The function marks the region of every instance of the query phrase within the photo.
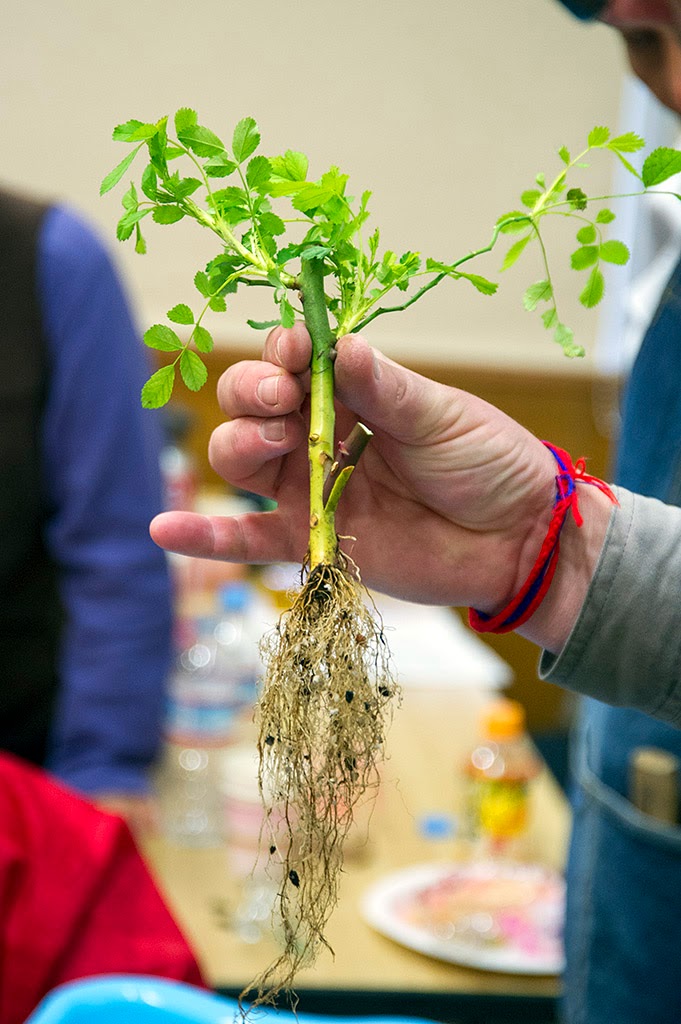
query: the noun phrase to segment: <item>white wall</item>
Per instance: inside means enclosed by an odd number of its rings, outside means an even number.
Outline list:
[[[67,3],[3,0],[0,102],[1,173],[6,182],[73,202],[97,224],[119,260],[144,326],[176,302],[192,298],[192,276],[214,250],[193,224],[148,230],[149,256],[140,257],[114,240],[120,194],[99,199],[98,182],[126,151],[109,139],[113,125],[133,117],[151,121],[186,104],[198,109],[202,121],[229,138],[234,122],[252,114],[261,126],[265,152],[302,149],[320,174],[333,162],[349,173],[355,194],[371,187],[373,220],[388,245],[450,260],[486,242],[497,215],[518,205],[518,192],[532,184],[536,171],[558,169],[556,150],[563,144],[576,149],[594,124],[617,126],[624,59],[618,41],[607,28],[579,25],[549,0],[300,0],[198,0],[194,4],[167,0],[71,0]],[[538,360],[558,365],[563,358],[537,320],[521,309],[520,294],[539,272],[538,264],[507,274],[500,295],[487,299],[460,283],[446,283],[406,314],[377,322],[371,336],[393,354],[421,351],[428,357]],[[245,317],[262,313],[251,292],[212,327],[225,339],[262,341],[243,325]],[[596,317],[573,307],[574,286],[566,313],[587,345],[596,331]],[[605,156],[590,179],[597,190],[607,189],[613,169]],[[478,269],[496,278],[501,256],[495,255]],[[567,285],[571,271],[556,276]]]

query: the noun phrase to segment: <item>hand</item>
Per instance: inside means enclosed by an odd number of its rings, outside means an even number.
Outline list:
[[[91,798],[92,802],[103,811],[124,818],[132,831],[138,834],[155,832],[158,825],[158,816],[155,802],[150,796],[125,793],[112,792],[108,793],[93,794]]]
[[[340,339],[336,361],[337,437],[345,437],[358,418],[375,433],[343,494],[337,515],[337,529],[350,553],[368,586],[407,600],[454,605],[472,605],[487,613],[497,611],[518,591],[535,559],[545,535],[555,494],[555,461],[541,442],[505,414],[474,396],[437,383],[404,368],[374,350],[358,335]],[[230,420],[216,428],[210,441],[210,464],[231,484],[277,500],[277,511],[222,518],[167,512],[152,522],[151,535],[161,546],[188,554],[246,562],[303,561],[307,542],[307,497],[306,400],[310,341],[304,326],[298,325],[290,330],[274,329],[266,343],[263,361],[243,362],[228,368],[217,386],[220,405]]]

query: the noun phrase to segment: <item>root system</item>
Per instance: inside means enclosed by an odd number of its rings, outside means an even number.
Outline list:
[[[273,1002],[282,989],[290,992],[298,970],[312,964],[323,947],[330,948],[323,932],[338,899],[344,841],[353,823],[353,811],[375,792],[384,739],[397,689],[390,672],[389,651],[377,618],[366,602],[366,591],[348,566],[317,565],[310,571],[290,610],[284,613],[276,630],[263,641],[266,670],[263,692],[257,710],[258,719],[261,791],[266,810],[268,852],[280,872],[281,885],[276,913],[282,938],[282,954],[244,992],[254,994],[256,1003]]]

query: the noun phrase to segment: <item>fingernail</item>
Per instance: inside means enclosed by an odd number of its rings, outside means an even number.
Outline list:
[[[268,419],[263,421],[260,427],[261,436],[267,441],[276,442],[284,440],[286,433],[286,428],[284,419],[278,418],[276,419]]]
[[[382,373],[382,369],[378,358],[376,352],[373,352],[373,357],[372,361],[373,365],[373,374],[376,380],[380,379]]]
[[[276,406],[278,402],[279,378],[278,374],[264,378],[258,383],[256,391],[258,396],[263,403],[270,406]]]

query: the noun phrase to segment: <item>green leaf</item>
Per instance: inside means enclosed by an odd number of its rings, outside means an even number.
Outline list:
[[[207,353],[212,351],[214,344],[212,336],[207,329],[200,325],[196,325],[193,332],[192,338],[196,347],[200,352]]]
[[[533,311],[541,301],[548,301],[552,298],[553,292],[551,284],[549,280],[543,280],[528,287],[525,292],[523,298],[523,304],[526,310]]]
[[[307,183],[297,190],[292,201],[294,208],[308,214],[322,206],[333,197],[334,193],[332,188],[326,188],[316,183]]]
[[[138,209],[128,212],[118,221],[117,228],[117,237],[119,241],[125,241],[130,238],[136,226],[147,214],[151,212],[150,208],[145,209]]]
[[[221,295],[214,295],[210,298],[209,305],[210,309],[216,312],[226,312],[226,302],[225,298]]]
[[[199,157],[213,157],[225,151],[224,143],[211,130],[197,124],[192,124],[178,131],[178,137],[181,143],[190,149]]]
[[[314,245],[306,247],[301,254],[301,259],[305,260],[309,260],[317,258],[322,258],[330,254],[332,250],[326,246],[320,245]]]
[[[498,284],[479,275],[460,272],[456,275],[467,280],[481,293],[487,295],[494,295],[498,289]]]
[[[610,209],[604,208],[599,211],[595,218],[597,222],[603,224],[610,223],[616,219],[614,214]]]
[[[139,223],[135,225],[135,233],[136,237],[135,246],[135,252],[139,254],[146,254],[147,249],[145,240],[142,234]]]
[[[141,177],[141,189],[145,196],[155,202],[158,197],[158,181],[156,173],[152,165],[147,165]]]
[[[112,189],[122,178],[132,163],[143,144],[142,143],[133,150],[111,171],[107,174],[101,183],[99,193],[102,196]]]
[[[264,321],[257,321],[249,319],[247,323],[250,327],[256,330],[268,330],[279,325],[281,321],[279,319]]]
[[[629,172],[640,181],[643,180],[640,173],[634,167],[622,154],[619,150],[614,150],[615,154],[618,158],[622,164],[627,170]]]
[[[287,181],[302,182],[306,181],[308,170],[308,158],[302,153],[291,150],[287,150],[283,157],[276,157],[270,158],[273,174]]]
[[[518,259],[533,236],[531,232],[517,241],[511,246],[506,254],[502,264],[501,269],[503,271],[511,267]]]
[[[237,164],[229,158],[225,152],[212,156],[203,166],[205,172],[207,176],[217,178],[227,177],[233,173],[237,168]]]
[[[521,196],[521,202],[530,209],[533,209],[537,201],[541,198],[542,192],[538,190],[525,190]]]
[[[177,351],[183,349],[183,343],[173,329],[164,324],[155,324],[148,329],[144,335],[144,344],[151,348],[162,351]]]
[[[146,141],[156,135],[158,128],[157,124],[146,123],[136,120],[129,120],[129,121],[114,128],[112,135],[114,141],[132,142],[139,141]]]
[[[274,213],[268,211],[261,215],[258,222],[261,232],[273,236],[284,234],[287,229],[282,219]]]
[[[282,326],[286,328],[290,328],[294,326],[295,322],[295,311],[287,299],[284,296],[280,301],[279,306]]]
[[[178,324],[189,325],[194,324],[195,320],[194,315],[191,309],[188,305],[182,303],[174,306],[166,314],[169,320]]]
[[[526,230],[532,222],[526,212],[515,210],[507,213],[498,218],[497,225],[501,233],[513,233]]]
[[[129,189],[123,196],[121,201],[123,208],[129,212],[136,210],[139,204],[136,189],[134,183],[131,182]]]
[[[246,173],[246,181],[250,188],[256,190],[263,187],[269,182],[271,175],[271,166],[269,161],[265,156],[259,155],[254,157],[249,161]]]
[[[572,269],[579,271],[592,266],[597,263],[599,256],[599,247],[595,245],[583,245],[571,254],[571,263]]]
[[[600,257],[607,262],[619,265],[623,265],[627,263],[630,257],[630,252],[627,246],[623,242],[616,240],[608,240],[600,246]]]
[[[156,223],[168,225],[179,221],[185,216],[185,212],[180,207],[173,205],[156,206],[153,211],[152,218]]]
[[[555,306],[541,313],[541,318],[546,329],[550,329],[557,324],[557,311]]]
[[[629,132],[610,139],[608,143],[608,148],[614,151],[633,153],[639,151],[645,144],[645,140],[633,132]]]
[[[681,171],[681,151],[666,147],[659,147],[649,154],[644,163],[641,174],[644,185],[648,188],[661,183]]]
[[[562,323],[558,323],[554,335],[554,340],[562,346],[565,355],[571,357],[580,357],[584,355],[584,350],[581,346],[574,344],[574,334],[572,330]]]
[[[238,208],[243,209],[247,214],[248,200],[248,196],[245,190],[236,186],[229,186],[229,187],[215,191],[212,197],[214,205],[222,211],[228,210],[232,208]]]
[[[171,396],[174,384],[175,366],[173,364],[161,368],[152,375],[142,388],[141,397],[142,406],[149,409],[158,408],[166,404]]]
[[[211,292],[208,275],[202,271],[198,271],[194,278],[194,285],[203,297],[208,298],[211,296]]]
[[[152,139],[148,140],[147,145],[151,164],[160,177],[164,180],[168,177],[167,154],[168,149],[167,140],[166,120],[165,118],[158,122],[158,132]]]
[[[597,235],[597,230],[593,224],[588,224],[581,228],[576,235],[577,240],[584,245],[590,244],[596,241]]]
[[[602,147],[607,143],[610,137],[610,130],[606,127],[600,126],[592,129],[588,136],[588,143],[589,147]]]
[[[579,297],[581,304],[587,308],[592,308],[600,302],[604,294],[605,286],[603,275],[598,267],[594,267],[590,274],[585,287]]]
[[[538,173],[535,178],[536,183],[537,183],[543,191],[546,187],[545,176],[543,173]]]
[[[175,114],[174,121],[176,133],[178,134],[198,124],[198,116],[196,111],[187,107],[178,109]]]
[[[567,148],[563,146],[558,152],[560,159],[567,165],[569,165],[571,159],[570,154]]]
[[[200,179],[192,177],[181,178],[176,171],[166,182],[166,187],[171,195],[179,200],[182,200],[193,194],[202,184]]]
[[[260,143],[260,135],[255,120],[250,116],[239,121],[234,130],[232,144],[233,155],[238,164],[242,163],[252,155]]]
[[[198,355],[190,349],[185,349],[180,358],[180,370],[183,381],[190,390],[197,391],[206,383],[208,372],[206,366]]]

